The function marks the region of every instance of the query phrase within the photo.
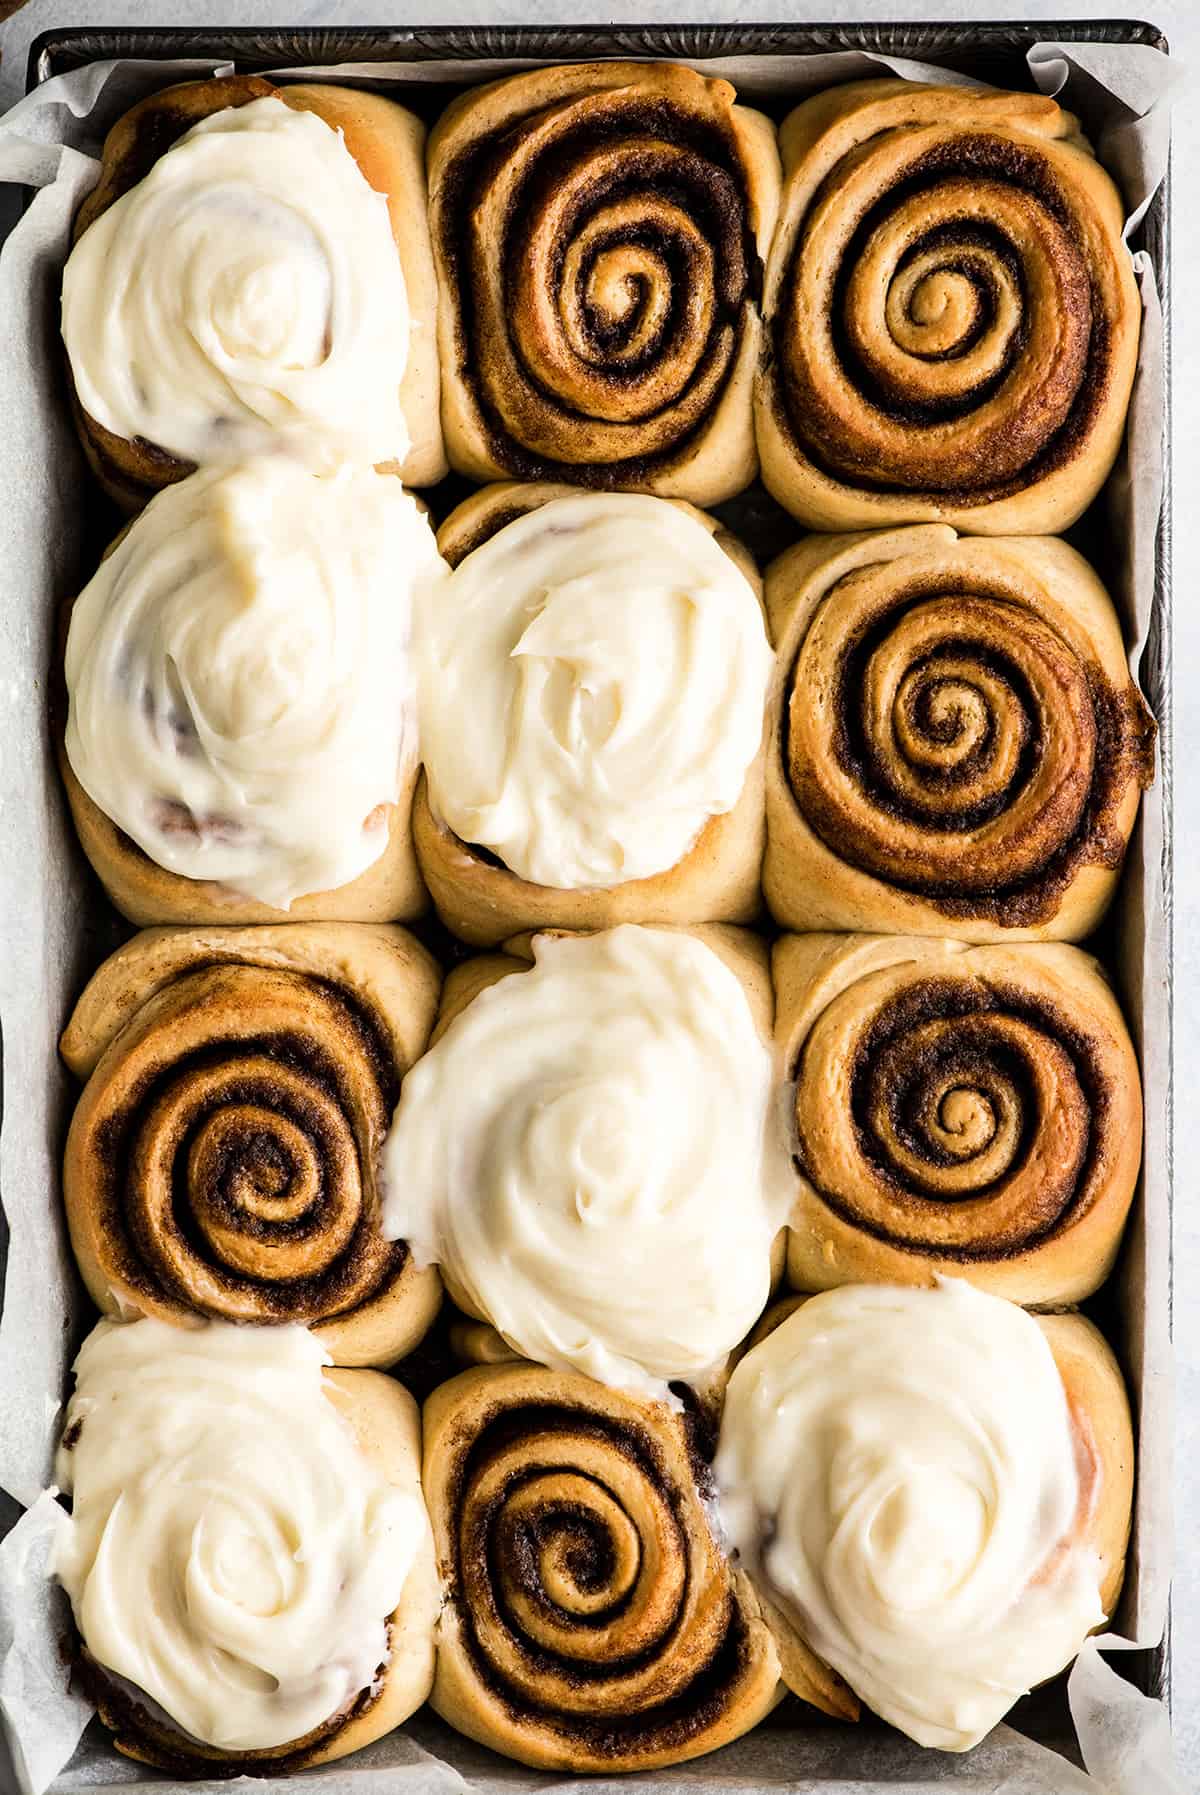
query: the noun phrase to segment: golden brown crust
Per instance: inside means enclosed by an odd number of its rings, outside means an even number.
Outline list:
[[[408,360],[399,391],[412,445],[403,462],[380,470],[400,473],[410,485],[432,484],[447,471],[440,424],[440,381],[434,331],[437,290],[425,205],[424,126],[404,108],[386,97],[320,85],[281,87],[254,75],[180,83],[151,94],[116,121],[104,142],[99,180],[76,214],[73,236],[76,242],[90,224],[147,174],[156,161],[188,130],[213,113],[275,95],[294,108],[313,112],[341,133],[370,186],[386,196],[413,323]],[[155,492],[193,472],[193,465],[140,438],[130,442],[110,432],[83,411],[71,384],[71,408],[87,459],[100,484],[122,511],[137,512]]]
[[[199,1316],[260,1323],[298,1321],[313,1327],[337,1364],[389,1365],[417,1344],[438,1310],[441,1284],[433,1268],[417,1269],[405,1243],[382,1240],[375,1164],[407,1069],[424,1049],[441,983],[435,963],[404,930],[382,926],[310,924],[277,928],[146,931],[109,958],[87,987],[62,1039],[63,1058],[87,1081],[68,1132],[63,1189],[73,1248],[88,1292],[106,1314],[148,1313],[182,1326]]]
[[[1081,1486],[1080,1526],[1085,1540],[1099,1558],[1100,1598],[1106,1618],[1113,1615],[1122,1585],[1131,1524],[1135,1453],[1131,1413],[1123,1376],[1114,1354],[1096,1326],[1080,1314],[1034,1316],[1050,1344],[1067,1395],[1077,1447]]]
[[[759,883],[765,832],[763,814],[764,743],[746,775],[740,797],[731,812],[709,817],[689,852],[668,871],[605,889],[571,890],[539,886],[510,871],[495,855],[463,841],[434,811],[423,771],[413,801],[412,824],[418,862],[439,914],[456,935],[475,946],[491,946],[522,930],[539,928],[596,929],[628,922],[751,922],[762,910]],[[575,493],[572,487],[547,481],[528,484],[508,482],[487,486],[456,507],[438,531],[438,550],[453,567],[509,523],[551,501]],[[761,600],[762,584],[752,559],[742,544],[711,517],[680,501],[675,502],[711,533]]]
[[[389,1620],[389,1655],[372,1689],[362,1691],[349,1706],[304,1737],[273,1748],[243,1752],[223,1751],[180,1734],[160,1711],[152,1713],[137,1690],[114,1679],[81,1647],[78,1664],[81,1680],[118,1750],[131,1759],[185,1777],[298,1771],[336,1760],[386,1735],[413,1713],[429,1695],[434,1671],[434,1632],[441,1601],[431,1534],[427,1528],[404,1588],[401,1602]],[[370,1371],[341,1371],[327,1373],[326,1392],[352,1427],[358,1447],[395,1487],[420,1498],[420,1414],[409,1393],[393,1380]]]
[[[855,1282],[930,1283],[936,1274],[959,1276],[999,1296],[1043,1307],[1076,1302],[1096,1289],[1112,1267],[1136,1183],[1141,1154],[1142,1104],[1137,1062],[1120,1010],[1096,960],[1060,944],[972,948],[950,941],[815,933],[784,937],[775,945],[776,1041],[795,1094],[795,1152],[800,1187],[789,1240],[788,1279],[796,1289],[817,1290]]]
[[[641,1771],[694,1758],[743,1734],[773,1707],[781,1692],[779,1659],[747,1577],[729,1567],[714,1538],[704,1504],[712,1492],[708,1441],[697,1417],[622,1395],[577,1374],[557,1373],[524,1362],[473,1368],[436,1390],[426,1405],[424,1481],[447,1600],[440,1623],[432,1707],[459,1730],[526,1765],[579,1772]]]
[[[439,336],[443,375],[443,422],[451,465],[478,481],[511,476],[649,491],[709,505],[744,488],[757,468],[749,398],[762,335],[758,309],[761,268],[778,206],[779,166],[773,128],[762,115],[736,105],[733,87],[669,63],[607,62],[538,69],[471,90],[451,103],[431,135],[429,153],[431,227],[440,285]]]
[[[1153,776],[1154,725],[1129,674],[1119,624],[1110,599],[1089,565],[1065,543],[1049,539],[966,539],[941,524],[805,540],[775,560],[766,575],[767,608],[778,657],[768,719],[766,898],[774,916],[788,928],[877,930],[981,940],[1081,939],[1095,927],[1114,894],[1142,792]]]
[[[413,920],[428,908],[428,896],[417,865],[410,816],[420,766],[414,761],[396,805],[389,805],[390,823],[387,844],[381,856],[357,878],[334,890],[303,895],[283,912],[215,881],[191,879],[159,866],[95,804],[79,784],[67,759],[62,732],[56,732],[56,750],[71,812],[82,848],[116,909],[136,926],[175,925],[201,926],[323,922],[371,923]]]
[[[780,130],[785,189],[763,293],[768,347],[756,392],[756,423],[764,482],[785,507],[811,528],[835,530],[939,520],[984,534],[1047,534],[1067,528],[1098,492],[1118,451],[1136,362],[1141,307],[1129,253],[1122,242],[1123,208],[1114,185],[1078,133],[1077,121],[1046,96],[948,88],[887,79],[853,83],[815,96],[794,109]]]

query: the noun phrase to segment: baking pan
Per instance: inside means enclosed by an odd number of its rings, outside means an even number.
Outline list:
[[[388,63],[387,89],[431,121],[463,84],[449,79],[396,76],[394,64],[471,64],[512,59],[564,62],[612,56],[688,60],[869,51],[940,65],[1001,87],[1030,88],[1026,51],[1036,43],[1138,45],[1166,51],[1164,35],[1150,23],[1078,20],[1019,23],[573,27],[442,27],[394,29],[183,28],[55,29],[36,38],[28,54],[27,89],[92,62],[113,58],[197,58],[252,71]],[[1166,928],[1161,963],[1153,965],[1157,1010],[1144,1016],[1144,1029],[1167,1041],[1170,1028],[1171,776],[1170,462],[1156,538],[1155,589],[1151,625],[1136,671],[1160,726],[1157,801],[1162,809],[1164,840],[1160,882],[1149,900],[1163,904]],[[758,485],[717,510],[763,561],[795,539],[799,529]],[[1150,259],[1163,309],[1167,417],[1170,364],[1169,176],[1152,199],[1130,242]],[[1010,1719],[1020,1730],[1074,1758],[1063,1676],[1016,1707]],[[1171,1092],[1169,1074],[1146,1093],[1148,1133],[1155,1155],[1155,1204],[1170,1207],[1172,1184],[1170,1153]],[[1109,579],[1116,579],[1121,546],[1103,494],[1068,535]],[[1170,1699],[1169,1628],[1159,1647],[1121,1653],[1112,1662],[1141,1690]],[[86,972],[129,929],[115,917],[94,883],[95,910],[80,919],[80,963]],[[92,564],[119,523],[101,494],[87,486],[78,568]],[[1087,1308],[1123,1350],[1117,1294],[1121,1271]],[[765,1726],[813,1731],[826,1723],[789,1700]],[[468,484],[452,476],[425,494],[438,518],[463,496]],[[482,1755],[463,1740],[460,1755],[445,1730],[427,1735],[431,1746],[467,1766]],[[738,1771],[738,1745],[721,1756],[722,1785],[751,1790],[759,1785]],[[1112,965],[1119,925],[1109,922],[1091,945]],[[793,100],[754,96],[754,103],[781,118]],[[1140,904],[1149,894],[1132,889],[1132,866],[1117,906]],[[707,1787],[703,1760],[687,1768],[698,1787]],[[1126,1249],[1127,1261],[1140,1251],[1136,1238]],[[370,68],[362,67],[355,78],[369,80]],[[0,1259],[5,1248],[0,1214]],[[424,1718],[415,1731],[426,1739]],[[907,1781],[917,1761],[907,1760]],[[857,1736],[878,1723],[866,1721]]]

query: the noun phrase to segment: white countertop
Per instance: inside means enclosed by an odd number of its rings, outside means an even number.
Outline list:
[[[1188,196],[1200,193],[1200,88],[1190,81],[1176,100],[1174,145],[1175,225],[1173,324],[1174,468],[1175,966],[1176,1139],[1175,1274],[1175,1332],[1178,1366],[1177,1470],[1177,1563],[1174,1600],[1175,1728],[1182,1763],[1200,1783],[1200,1488],[1190,1471],[1200,1458],[1200,1305],[1192,1296],[1200,1275],[1200,1203],[1192,1200],[1184,1169],[1200,1163],[1200,1102],[1192,1101],[1191,1071],[1200,1059],[1200,941],[1200,778],[1188,774],[1200,761],[1200,535],[1191,530],[1189,497],[1200,490],[1200,238],[1193,228]],[[214,9],[242,24],[473,24],[698,22],[907,21],[1082,19],[1144,17],[1161,26],[1177,59],[1200,67],[1200,0],[1152,0],[1147,4],[1104,5],[1092,0],[852,0],[636,0],[493,0],[388,0],[239,0],[238,5]],[[32,0],[0,28],[0,112],[23,92],[28,45],[34,37],[55,25],[134,25],[149,22],[145,0]],[[179,22],[196,19],[197,6],[180,0]],[[161,1],[153,9],[156,20],[170,11]]]

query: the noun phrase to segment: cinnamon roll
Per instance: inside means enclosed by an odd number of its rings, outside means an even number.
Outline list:
[[[154,1316],[181,1327],[206,1319],[311,1325],[336,1364],[389,1365],[417,1344],[437,1310],[441,1285],[434,1270],[418,1268],[406,1244],[382,1237],[376,1163],[403,1076],[426,1046],[440,979],[433,960],[404,930],[388,926],[300,924],[277,928],[145,931],[104,962],[84,992],[61,1040],[63,1058],[85,1085],[67,1136],[63,1189],[71,1239],[84,1283],[104,1314]]]
[[[763,1597],[782,1646],[785,1679],[789,1643],[828,1662],[876,1712],[923,1745],[961,1752],[976,1744],[1024,1692],[1062,1670],[1114,1607],[1122,1579],[1131,1508],[1134,1444],[1128,1403],[1117,1362],[1095,1327],[1079,1315],[1035,1316],[957,1280],[927,1291],[856,1285],[805,1299],[750,1349],[730,1378],[715,1468],[724,1528]]]
[[[129,1325],[101,1321],[80,1351],[55,1477],[73,1505],[57,1539],[54,1568],[71,1599],[80,1640],[79,1677],[124,1754],[179,1777],[297,1770],[339,1758],[390,1731],[421,1705],[431,1687],[439,1596],[431,1533],[420,1487],[420,1424],[416,1405],[399,1383],[370,1371],[331,1371],[319,1341],[299,1326],[249,1330],[215,1322],[187,1333],[148,1318]]]
[[[1119,1008],[1097,961],[1074,948],[1056,944],[971,948],[949,941],[816,933],[782,938],[774,949],[777,1043],[793,1085],[795,1163],[801,1182],[788,1243],[788,1276],[794,1287],[810,1291],[863,1280],[923,1285],[939,1274],[958,1275],[996,1294],[1037,1306],[1077,1302],[1099,1287],[1113,1265],[1136,1183],[1141,1157],[1142,1104],[1137,1060]]]
[[[135,922],[243,923],[280,919],[381,921],[415,916],[427,903],[411,836],[411,803],[418,770],[416,700],[408,643],[414,595],[445,577],[432,532],[417,504],[394,479],[350,466],[320,478],[285,456],[199,471],[159,494],[116,542],[70,609],[64,656],[66,699],[60,742],[62,772],[81,843],[117,908]]]
[[[468,961],[449,975],[432,1047],[407,1078],[385,1151],[384,1233],[408,1240],[419,1259],[436,1261],[458,1308],[492,1326],[523,1357],[658,1397],[671,1379],[704,1385],[757,1319],[772,1287],[774,1242],[792,1198],[778,1084],[769,1047],[771,997],[764,946],[742,930],[711,928],[688,931],[627,925],[590,936],[537,935],[508,954]]]
[[[427,226],[423,125],[388,98],[344,88],[302,85],[278,87],[256,76],[185,82],[150,95],[119,120],[105,140],[99,182],[81,206],[63,281],[62,324],[77,424],[88,459],[108,494],[127,511],[201,464],[259,452],[281,440],[322,467],[345,458],[402,474],[411,485],[431,484],[444,474],[435,332],[436,281]]]
[[[479,481],[511,476],[642,490],[708,505],[743,489],[757,471],[750,392],[762,341],[759,302],[762,268],[779,204],[779,162],[773,126],[763,115],[736,104],[733,86],[678,66],[618,61],[536,69],[469,91],[451,103],[431,135],[429,149],[430,220],[440,285],[439,326],[446,446],[453,467]]]
[[[816,95],[793,110],[780,130],[785,188],[765,282],[766,353],[755,398],[763,481],[778,500],[810,528],[831,530],[939,520],[983,534],[1053,534],[1069,526],[1098,493],[1119,448],[1136,362],[1141,309],[1117,189],[1080,134],[1078,121],[1048,97],[882,79],[853,83]]]
[[[431,1704],[452,1726],[505,1755],[535,1767],[579,1772],[646,1771],[698,1756],[742,1735],[773,1707],[781,1692],[779,1658],[747,1578],[728,1564],[712,1532],[708,1446],[694,1412],[626,1397],[580,1376],[519,1363],[472,1369],[439,1388],[426,1403],[424,1479],[446,1600],[438,1627],[438,1662]]]
[[[757,913],[763,840],[763,718],[772,657],[764,629],[758,575],[746,551],[712,519],[688,506],[647,495],[578,493],[566,486],[499,484],[476,494],[455,511],[439,531],[438,549],[454,570],[448,583],[429,588],[416,638],[423,774],[412,812],[418,858],[440,914],[459,937],[489,946],[529,926],[603,927],[626,921],[749,921]]]
[[[794,929],[867,929],[985,941],[1084,937],[1097,925],[1114,893],[1142,791],[1153,778],[1155,727],[1130,676],[1115,609],[1091,568],[1067,543],[1048,539],[959,539],[947,525],[927,525],[889,532],[807,539],[781,556],[767,572],[767,599],[778,656],[771,707],[764,893],[777,920]]]

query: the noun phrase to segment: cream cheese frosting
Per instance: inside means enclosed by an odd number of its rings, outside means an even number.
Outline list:
[[[282,432],[293,447],[323,462],[344,457],[371,463],[403,459],[409,444],[398,392],[407,361],[410,323],[406,289],[384,196],[373,190],[337,132],[320,118],[270,96],[212,114],[191,128],[85,230],[68,258],[63,277],[62,330],[80,403],[90,418],[125,440],[140,438],[196,464],[258,452]]]
[[[555,499],[505,526],[461,561],[444,592],[420,612],[417,659],[423,753],[433,809],[464,841],[491,849],[519,877],[558,889],[602,888],[664,872],[684,857],[708,818],[734,808],[761,741],[766,688],[772,662],[759,602],[744,576],[697,517],[662,499],[637,494],[582,494]]]
[[[738,977],[705,942],[685,934],[628,925],[588,937],[536,937],[532,970],[504,977],[475,997],[407,1077],[383,1157],[384,1233],[406,1239],[419,1259],[440,1261],[453,1295],[492,1323],[518,1353],[558,1369],[575,1369],[615,1386],[661,1395],[667,1379],[698,1380],[747,1333],[768,1298],[772,1239],[786,1215],[788,1181],[772,1064]]]
[[[429,1523],[417,1497],[386,1482],[363,1455],[348,1424],[322,1391],[322,1367],[329,1362],[317,1339],[300,1327],[244,1328],[218,1322],[187,1330],[146,1318],[132,1323],[100,1322],[75,1361],[76,1390],[69,1404],[55,1475],[73,1505],[57,1543],[54,1570],[69,1594],[82,1640],[97,1663],[134,1685],[191,1737],[228,1751],[265,1749],[300,1739],[339,1713],[374,1681],[389,1652],[387,1620],[398,1604]]]
[[[1104,1616],[1099,1597],[1099,1561],[1093,1550],[1071,1543],[1082,1503],[1075,1445],[1066,1394],[1046,1337],[1023,1309],[954,1279],[930,1290],[850,1285],[809,1299],[743,1358],[729,1382],[715,1467],[724,1526],[730,1542],[806,1641],[874,1710],[923,1745],[958,1751],[977,1743],[1021,1695],[1065,1666]]]
[[[445,577],[430,526],[396,478],[348,466],[321,478],[278,453],[229,468],[202,469],[156,496],[101,565],[72,608],[65,660],[69,705],[65,750],[87,795],[158,865],[191,879],[211,879],[281,909],[301,895],[345,885],[383,853],[404,770],[418,752],[409,645],[413,590]]]

